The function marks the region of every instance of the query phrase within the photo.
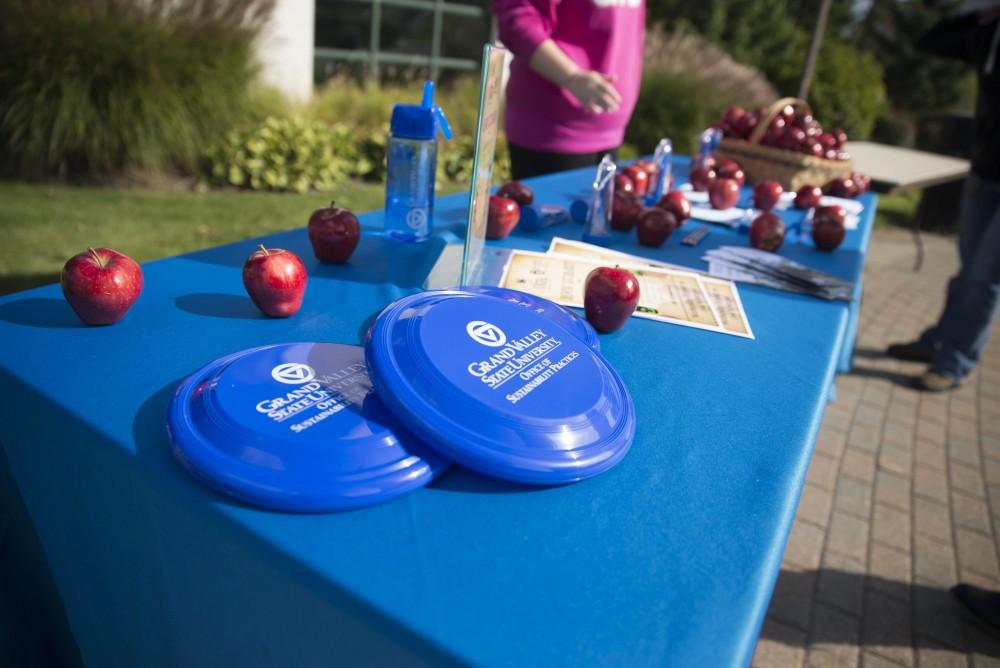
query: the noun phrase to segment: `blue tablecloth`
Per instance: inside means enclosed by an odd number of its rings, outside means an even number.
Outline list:
[[[165,408],[177,383],[201,365],[230,352],[267,343],[315,340],[356,343],[383,305],[420,288],[444,241],[407,246],[377,236],[381,213],[363,215],[366,233],[349,266],[323,266],[314,260],[303,228],[144,265],[146,290],[125,321],[109,328],[83,328],[53,285],[1,298],[0,441],[10,475],[0,480],[31,522],[8,531],[7,554],[38,538],[82,656],[90,665],[329,665],[333,664],[626,665],[722,666],[748,663],[768,603],[831,384],[849,329],[850,305],[747,286],[740,288],[756,341],[637,319],[602,340],[603,351],[631,389],[639,418],[635,444],[623,462],[607,474],[575,485],[536,489],[490,480],[455,467],[428,488],[391,503],[355,512],[302,516],[267,512],[236,504],[193,481],[171,458],[164,429]],[[293,250],[306,262],[311,278],[301,312],[289,320],[260,317],[242,290],[240,268],[259,242]],[[836,254],[822,254],[807,245],[787,244],[781,253],[848,279],[860,278],[876,200],[866,196],[862,225]],[[682,248],[675,234],[661,250],[642,249],[623,234],[613,247],[695,267],[705,249],[724,243],[746,243],[746,238],[717,228],[697,249]],[[587,192],[591,169],[533,180],[538,201],[563,204]],[[502,245],[540,250],[553,233],[579,239],[580,227],[568,226],[532,236],[514,235]],[[467,196],[441,198],[436,221],[443,229],[461,223]]]

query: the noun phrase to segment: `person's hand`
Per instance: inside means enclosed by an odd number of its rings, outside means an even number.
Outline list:
[[[616,77],[597,72],[581,69],[574,73],[564,82],[564,86],[579,102],[585,109],[595,114],[618,111],[621,101],[621,96],[612,84]]]

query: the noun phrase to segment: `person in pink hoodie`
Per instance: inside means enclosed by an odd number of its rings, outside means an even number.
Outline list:
[[[493,11],[497,19],[500,39],[514,54],[506,94],[505,130],[510,148],[513,177],[517,179],[596,164],[604,153],[618,149],[638,96],[642,65],[645,12],[644,0],[492,0]]]

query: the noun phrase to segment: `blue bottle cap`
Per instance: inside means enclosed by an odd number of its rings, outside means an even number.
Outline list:
[[[362,347],[327,343],[294,343],[255,348],[224,357],[201,368],[179,386],[168,411],[167,424],[174,455],[194,477],[225,494],[251,504],[282,511],[319,512],[357,508],[389,500],[426,484],[447,467],[448,461],[424,445],[400,425],[372,389]]]
[[[386,308],[377,319],[366,344],[366,358],[374,387],[399,420],[427,444],[454,461],[491,476],[531,484],[559,484],[584,479],[608,470],[624,457],[634,437],[635,419],[633,402],[619,375],[602,357],[560,325],[527,308],[490,296],[452,290],[423,292],[403,298]]]
[[[513,289],[491,286],[467,286],[455,289],[492,296],[529,309],[563,327],[576,336],[596,352],[600,353],[600,344],[599,335],[590,323],[575,312],[569,309],[541,297]]]
[[[392,110],[390,126],[390,131],[393,136],[404,138],[420,140],[430,140],[435,139],[439,126],[446,139],[452,139],[451,129],[441,107],[433,104],[434,90],[434,85],[432,81],[426,81],[424,85],[422,104],[418,105],[395,104]]]

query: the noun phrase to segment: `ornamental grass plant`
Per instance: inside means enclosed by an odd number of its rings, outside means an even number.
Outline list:
[[[270,13],[274,0],[74,0],[0,0],[0,111],[0,171],[20,178],[93,176],[131,169],[160,170],[193,170],[204,147],[254,110],[253,83],[256,72],[252,49],[253,38]]]

